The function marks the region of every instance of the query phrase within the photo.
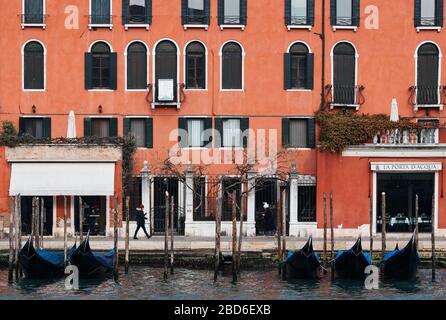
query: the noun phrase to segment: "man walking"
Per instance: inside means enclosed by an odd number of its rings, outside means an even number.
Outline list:
[[[136,214],[137,228],[134,235],[134,239],[137,240],[138,240],[137,235],[140,228],[143,230],[148,239],[152,238],[150,237],[152,236],[148,234],[146,229],[145,226],[145,220],[147,220],[146,215],[144,212],[144,205],[142,204],[136,208]]]

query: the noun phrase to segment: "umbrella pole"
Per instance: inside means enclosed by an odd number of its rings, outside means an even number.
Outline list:
[[[68,197],[64,196],[64,261],[65,267],[67,264],[67,198]]]

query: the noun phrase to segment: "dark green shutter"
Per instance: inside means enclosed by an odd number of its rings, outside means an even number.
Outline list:
[[[20,117],[19,120],[19,136],[20,136],[24,135],[26,124],[26,118],[22,117]]]
[[[353,16],[352,25],[354,26],[358,26],[359,28],[360,22],[360,0],[353,0],[353,4],[352,8],[353,12]]]
[[[307,54],[306,75],[306,84],[305,89],[313,90],[314,86],[314,55],[313,53],[309,53]]]
[[[247,0],[241,0],[241,24],[246,26],[247,24]]]
[[[286,90],[291,89],[291,54],[289,53],[285,53],[284,56],[284,89]]]
[[[204,4],[205,8],[205,12],[206,18],[205,24],[209,25],[210,23],[210,0],[205,0]]]
[[[146,118],[146,148],[153,148],[153,119],[151,118]]]
[[[240,123],[240,128],[242,132],[242,140],[243,138],[242,144],[243,148],[247,148],[248,147],[249,133],[249,118],[241,118]]]
[[[289,146],[289,118],[282,118],[282,146],[286,148],[287,147]]]
[[[314,26],[315,14],[315,7],[314,0],[308,0],[308,10],[307,15],[308,13],[307,20],[307,24],[313,26]]]
[[[203,147],[212,148],[212,142],[213,138],[212,129],[212,118],[209,117],[204,119],[204,131],[206,132],[206,136],[203,137]]]
[[[184,25],[188,23],[188,0],[182,0],[182,11],[181,9],[182,15],[182,24]]]
[[[337,11],[336,7],[337,5],[336,0],[331,0],[330,3],[330,22],[332,26],[335,26],[337,22]]]
[[[285,24],[286,26],[291,25],[291,0],[285,0]]]
[[[91,137],[92,131],[92,127],[91,118],[84,118],[84,137]]]
[[[417,27],[421,26],[421,0],[414,0],[414,23],[415,27]]]
[[[315,120],[314,118],[310,118],[306,120],[308,121],[307,129],[308,136],[307,138],[308,144],[308,148],[315,148],[316,144],[316,137]]]
[[[178,136],[178,140],[180,148],[184,148],[188,147],[188,141],[187,122],[187,118],[179,118],[178,121],[178,130],[179,128]]]
[[[117,53],[113,52],[111,53],[110,54],[110,89],[115,90],[117,89]]]
[[[92,89],[92,54],[90,53],[85,53],[84,64],[84,70],[85,68],[84,75],[84,79],[85,89],[87,90]]]
[[[123,136],[127,136],[130,132],[131,128],[130,127],[130,120],[131,122],[130,118],[124,118],[123,121]]]
[[[51,118],[49,117],[45,117],[47,118],[43,118],[43,137],[46,138],[51,138]]]
[[[441,27],[443,27],[444,11],[444,5],[443,0],[436,0],[436,26]]]
[[[118,125],[117,118],[111,118],[109,121],[109,133],[110,137],[117,137],[118,135]]]
[[[128,15],[129,11],[129,0],[122,0],[122,24],[124,25],[129,23],[129,19]]]
[[[214,138],[215,144],[215,148],[221,148],[223,145],[223,119],[221,118],[215,118],[214,120],[215,140]]]
[[[148,24],[152,24],[152,0],[146,0],[146,12],[145,23]]]
[[[224,0],[218,0],[218,23],[219,25],[223,25],[224,23]]]

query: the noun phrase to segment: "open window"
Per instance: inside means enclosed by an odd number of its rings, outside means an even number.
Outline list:
[[[22,28],[29,27],[40,27],[45,28],[46,23],[45,18],[45,0],[23,0],[23,4],[22,21]]]
[[[314,59],[314,54],[310,53],[308,47],[304,44],[299,42],[294,44],[290,47],[289,52],[285,53],[284,59],[284,76],[285,90],[296,89],[304,89],[311,90],[313,89]]]
[[[112,11],[111,0],[90,0],[89,28],[99,28],[104,27],[112,29]]]
[[[42,44],[36,41],[29,41],[23,48],[23,90],[45,90],[45,49]]]
[[[414,20],[417,31],[424,30],[435,30],[440,31],[443,26],[444,14],[443,0],[414,0],[415,4],[415,9]]]
[[[126,90],[146,90],[148,85],[148,76],[147,67],[148,53],[146,45],[141,42],[137,41],[133,42],[128,46],[126,54]]]
[[[130,27],[144,27],[148,29],[152,22],[152,0],[122,0],[122,22],[126,29]]]
[[[90,52],[85,53],[85,89],[90,90],[100,89],[116,90],[117,86],[117,54],[113,52],[108,44],[104,42],[97,42],[91,46]]]
[[[243,31],[247,23],[247,0],[218,0],[218,21],[221,29],[228,28],[241,28]]]
[[[311,30],[314,25],[314,0],[285,0],[285,25],[287,26],[288,30],[293,29],[307,29]]]

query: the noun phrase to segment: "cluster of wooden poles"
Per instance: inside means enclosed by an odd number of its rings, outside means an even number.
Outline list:
[[[432,280],[435,280],[436,274],[436,262],[435,239],[435,198],[432,196],[431,241],[431,258]],[[382,215],[381,242],[382,240],[381,249],[381,257],[383,261],[386,250],[386,194],[384,191],[381,195],[382,205],[381,209]],[[327,248],[327,193],[324,192],[323,197],[324,216],[323,225],[323,259],[326,266],[328,265]],[[334,236],[333,213],[333,193],[330,191],[329,200],[329,209],[330,231],[331,253],[331,260],[335,259],[334,252]],[[419,237],[419,230],[418,226],[419,214],[419,196],[415,195],[415,242],[418,249]],[[370,254],[372,260],[373,258],[373,199],[370,197],[370,227],[369,231],[370,243]],[[381,272],[381,276],[383,276],[385,271],[382,268]],[[332,277],[334,277],[334,270],[332,267]]]

